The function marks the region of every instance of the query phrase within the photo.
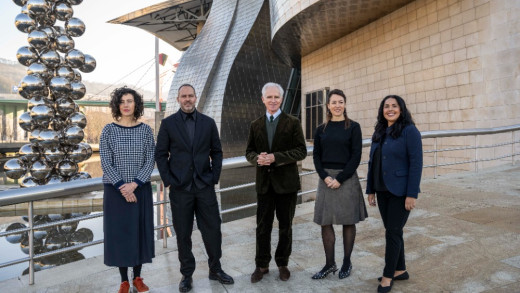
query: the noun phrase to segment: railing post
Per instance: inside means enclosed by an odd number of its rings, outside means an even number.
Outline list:
[[[163,248],[167,248],[167,215],[166,217],[167,211],[167,207],[165,202],[164,204],[164,202],[166,199],[166,194],[167,190],[161,182],[160,186],[162,191],[162,199],[161,199],[163,202],[161,205],[162,210],[162,214],[163,220],[162,218],[163,226],[164,226],[162,230],[163,242]]]
[[[479,134],[475,135],[475,172],[478,172],[478,135]]]
[[[434,179],[438,178],[437,177],[437,163],[438,165],[437,158],[437,137],[435,137],[434,140]]]
[[[515,134],[514,129],[512,132],[511,130],[512,142],[512,157],[511,155],[512,159],[512,164],[514,167],[515,163],[514,159],[515,153]]]
[[[29,227],[30,229],[28,233],[29,239],[29,284],[32,285],[34,284],[34,234],[33,205],[33,201],[29,201],[28,206],[28,215]]]

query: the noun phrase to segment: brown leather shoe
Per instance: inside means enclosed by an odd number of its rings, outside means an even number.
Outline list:
[[[279,276],[280,280],[285,281],[287,281],[290,277],[290,272],[287,267],[288,266],[280,266],[279,269]]]
[[[255,271],[252,273],[251,278],[251,283],[255,283],[260,281],[262,279],[265,274],[269,273],[269,269],[268,268],[264,268],[256,267]]]

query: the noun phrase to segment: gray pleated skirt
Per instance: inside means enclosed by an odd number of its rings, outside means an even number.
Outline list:
[[[364,220],[368,215],[365,204],[361,187],[358,176],[356,171],[352,177],[343,182],[338,189],[334,189],[328,188],[324,181],[319,178],[316,197],[314,215],[314,222],[320,225],[352,225]],[[325,169],[331,177],[335,177],[341,170]]]

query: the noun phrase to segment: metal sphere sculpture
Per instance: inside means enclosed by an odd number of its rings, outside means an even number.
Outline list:
[[[74,38],[85,34],[86,27],[82,20],[74,16],[73,6],[82,4],[82,0],[11,0],[22,9],[14,20],[15,27],[21,32],[27,34],[27,44],[19,48],[16,54],[17,60],[23,65],[28,67],[26,76],[21,80],[18,92],[22,97],[28,100],[28,111],[19,116],[18,122],[21,128],[29,133],[30,144],[23,145],[19,150],[20,158],[12,159],[3,164],[6,176],[12,179],[20,179],[20,187],[29,187],[91,178],[88,173],[79,171],[78,163],[87,160],[92,154],[92,148],[87,144],[82,142],[87,119],[83,113],[79,112],[79,108],[75,101],[82,99],[86,93],[80,71],[84,73],[92,72],[96,66],[96,61],[90,54],[85,54],[76,48]]]

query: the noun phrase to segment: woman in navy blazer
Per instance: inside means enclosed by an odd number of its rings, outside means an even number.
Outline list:
[[[406,223],[410,212],[415,206],[418,195],[423,163],[421,134],[417,129],[403,99],[395,94],[384,97],[380,105],[374,133],[372,137],[367,179],[367,187],[368,201],[371,206],[376,206],[376,199],[386,232],[385,267],[378,288],[378,292],[390,292],[394,280],[407,280],[409,276],[406,270],[403,236],[403,228]]]

